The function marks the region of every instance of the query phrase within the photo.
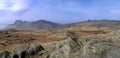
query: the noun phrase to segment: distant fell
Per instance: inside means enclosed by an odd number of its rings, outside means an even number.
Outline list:
[[[62,28],[62,25],[57,23],[52,22],[44,20],[40,20],[31,22],[26,21],[16,20],[15,23],[10,25],[10,28],[25,29],[28,30],[34,30],[45,29],[58,28]]]
[[[86,21],[74,23],[69,24],[68,27],[99,27],[97,28],[102,27],[107,27],[113,29],[120,29],[120,21],[118,20],[89,20],[87,21]]]
[[[91,20],[78,22],[74,23],[66,24],[61,24],[57,23],[44,20],[40,20],[31,22],[26,21],[16,20],[15,23],[8,26],[9,28],[13,28],[17,29],[15,28],[20,29],[33,30],[46,29],[58,29],[63,28],[76,27],[81,27],[79,28],[84,27],[99,27],[97,28],[102,27],[106,27],[112,29],[120,29],[120,21],[114,20]]]

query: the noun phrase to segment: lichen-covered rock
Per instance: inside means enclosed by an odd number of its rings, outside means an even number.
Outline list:
[[[113,45],[113,43],[118,42],[120,42],[119,40],[120,36],[120,32],[114,32],[109,34],[108,34],[103,37],[100,35],[95,35],[83,36],[79,38],[71,38],[61,41],[57,42],[52,46],[51,47],[55,50],[50,51],[52,52],[50,53],[48,58],[119,58],[120,56],[120,47],[119,47],[115,45]],[[112,37],[112,35],[116,36],[116,37]],[[113,39],[115,38],[115,40]]]
[[[31,43],[30,45],[29,43],[28,54],[33,55],[34,55],[43,50],[45,49],[40,45],[36,43]]]
[[[10,58],[10,53],[7,51],[4,51],[0,52],[0,58]]]
[[[35,55],[39,52],[45,49],[39,44],[37,43],[31,43],[27,45],[21,45],[16,47],[13,53],[14,53],[13,58],[15,57],[24,58],[28,58],[33,55]]]
[[[113,48],[108,54],[107,52],[107,57],[105,58],[120,58],[120,48]]]
[[[64,46],[52,52],[49,56],[49,58],[69,58],[70,56],[70,46],[68,45],[64,45]]]

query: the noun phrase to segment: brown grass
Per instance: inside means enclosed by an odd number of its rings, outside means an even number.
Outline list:
[[[0,47],[0,50],[12,50],[10,49],[14,48],[14,46],[21,44],[23,44],[33,42],[37,42],[44,43],[53,42],[60,41],[68,38],[67,37],[66,35],[68,34],[64,31],[69,31],[73,33],[73,36],[79,37],[80,36],[84,36],[98,34],[106,34],[107,32],[105,30],[97,28],[86,28],[88,29],[80,28],[76,28],[72,27],[74,28],[68,28],[61,30],[38,30],[34,31],[26,30],[13,30],[9,31],[9,34],[0,34],[0,43],[4,43],[8,46]],[[9,37],[7,37],[7,35],[12,35]]]

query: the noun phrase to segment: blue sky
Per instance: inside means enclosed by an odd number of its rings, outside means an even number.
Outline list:
[[[91,19],[91,20],[102,19],[115,19],[119,20],[120,18],[120,0],[0,0],[0,23],[12,23],[16,20],[32,21],[39,20],[46,20],[55,22],[64,23],[68,23],[81,21]]]

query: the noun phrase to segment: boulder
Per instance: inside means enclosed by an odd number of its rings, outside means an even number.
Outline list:
[[[37,43],[31,43],[27,45],[21,45],[16,47],[13,53],[15,54],[11,57],[15,58],[19,57],[20,58],[28,58],[33,55],[35,55],[39,52],[45,49],[39,44]]]

